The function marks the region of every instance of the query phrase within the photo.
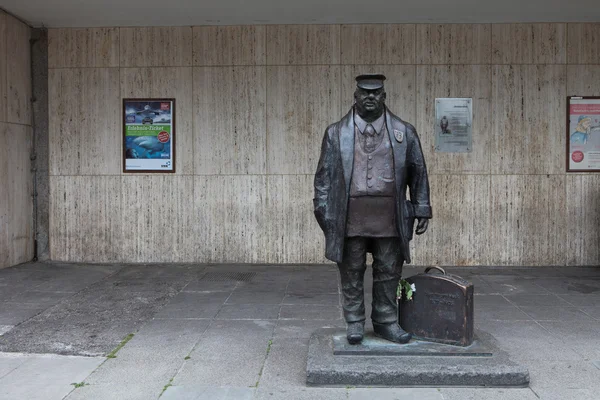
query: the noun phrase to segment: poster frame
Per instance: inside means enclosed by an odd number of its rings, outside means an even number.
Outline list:
[[[123,98],[122,103],[122,138],[121,142],[122,148],[122,159],[123,173],[156,173],[165,174],[176,173],[176,139],[177,135],[176,128],[176,98]],[[160,168],[154,169],[127,169],[126,158],[126,128],[127,118],[126,107],[129,102],[171,102],[171,130],[170,137],[172,153],[171,163],[172,165],[171,169],[164,169]]]
[[[600,167],[595,169],[570,169],[570,159],[571,155],[570,140],[571,133],[570,131],[571,109],[571,100],[600,100],[600,96],[567,96],[566,107],[566,139],[565,143],[566,149],[565,159],[566,163],[565,165],[565,169],[567,173],[596,173],[600,172]]]

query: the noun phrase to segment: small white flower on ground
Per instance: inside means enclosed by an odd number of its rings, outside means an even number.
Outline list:
[[[411,290],[414,292],[416,292],[416,288],[414,283],[409,286],[411,286]]]

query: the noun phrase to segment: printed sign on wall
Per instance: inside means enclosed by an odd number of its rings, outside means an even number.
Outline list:
[[[435,98],[435,119],[434,123],[435,141],[435,152],[463,153],[472,151],[472,98]]]
[[[123,172],[164,172],[171,173],[175,172],[175,99],[123,99]]]
[[[567,98],[567,172],[600,172],[600,97],[579,97],[573,96]]]

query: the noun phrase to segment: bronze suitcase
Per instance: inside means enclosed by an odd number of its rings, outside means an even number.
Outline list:
[[[473,300],[474,289],[473,284],[456,275],[448,274],[440,267],[429,267],[424,272],[405,279],[410,283],[416,285],[412,300],[398,299],[398,320],[403,329],[411,333],[417,339],[462,346],[470,346],[473,342],[474,317]],[[438,269],[442,274],[428,274],[431,269]]]

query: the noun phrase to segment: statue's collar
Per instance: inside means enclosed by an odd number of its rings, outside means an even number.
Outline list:
[[[369,123],[360,117],[358,113],[354,109],[354,122],[358,128],[362,134]],[[385,122],[385,110],[380,117],[376,120],[371,123],[377,134],[380,134],[381,131]]]

